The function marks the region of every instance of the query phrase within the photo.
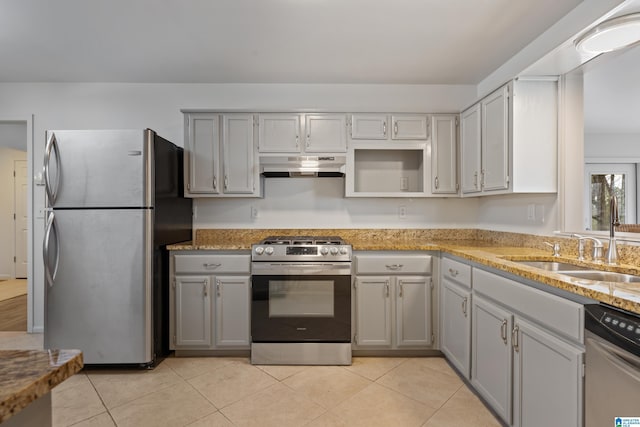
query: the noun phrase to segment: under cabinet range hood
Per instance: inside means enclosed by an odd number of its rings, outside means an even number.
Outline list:
[[[345,172],[346,156],[262,156],[260,159],[260,168],[261,174],[265,177],[343,177]]]

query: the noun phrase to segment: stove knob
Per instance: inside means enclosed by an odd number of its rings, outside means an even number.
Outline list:
[[[330,251],[332,255],[337,255],[338,251],[338,248],[334,247],[331,247]]]
[[[329,251],[326,247],[322,247],[320,250],[320,253],[323,255],[327,255]]]
[[[262,255],[263,251],[264,253],[264,248],[262,247],[256,247],[255,249],[255,253],[258,255]]]
[[[340,251],[339,249],[340,254],[344,255],[348,254],[348,251],[347,247],[342,246],[341,248],[340,246]]]
[[[270,246],[268,246],[264,251],[265,254],[268,255],[272,255],[274,252],[274,248]]]

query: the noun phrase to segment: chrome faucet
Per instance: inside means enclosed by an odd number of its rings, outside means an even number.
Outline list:
[[[610,202],[610,230],[609,245],[606,254],[606,263],[612,265],[617,264],[618,258],[618,252],[615,237],[615,227],[620,225],[618,209],[616,196],[612,195]]]
[[[602,243],[599,239],[589,236],[583,236],[576,234],[572,234],[571,237],[576,237],[578,240],[578,260],[581,261],[585,260],[584,255],[584,240],[593,240],[592,255],[592,260],[595,262],[602,262],[603,254],[603,247]]]

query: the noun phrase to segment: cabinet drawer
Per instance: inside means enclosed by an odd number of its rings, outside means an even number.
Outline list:
[[[359,255],[356,257],[355,268],[355,274],[431,274],[432,266],[431,255],[425,255],[408,256],[404,255]]]
[[[441,266],[442,276],[443,277],[465,286],[469,289],[471,286],[471,266],[458,261],[453,260],[448,258],[442,258]]]
[[[250,273],[250,255],[175,255],[175,273],[218,273],[222,272],[227,273]]]
[[[583,342],[584,307],[580,304],[546,292],[486,271],[475,268],[472,273],[474,291],[479,292],[501,303],[513,311],[526,316],[543,326],[560,334],[579,342]]]

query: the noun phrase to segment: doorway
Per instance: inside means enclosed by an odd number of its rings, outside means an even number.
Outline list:
[[[28,279],[29,275],[28,260],[29,217],[28,210],[28,172],[27,149],[28,133],[26,121],[0,121],[0,331],[28,331]]]

